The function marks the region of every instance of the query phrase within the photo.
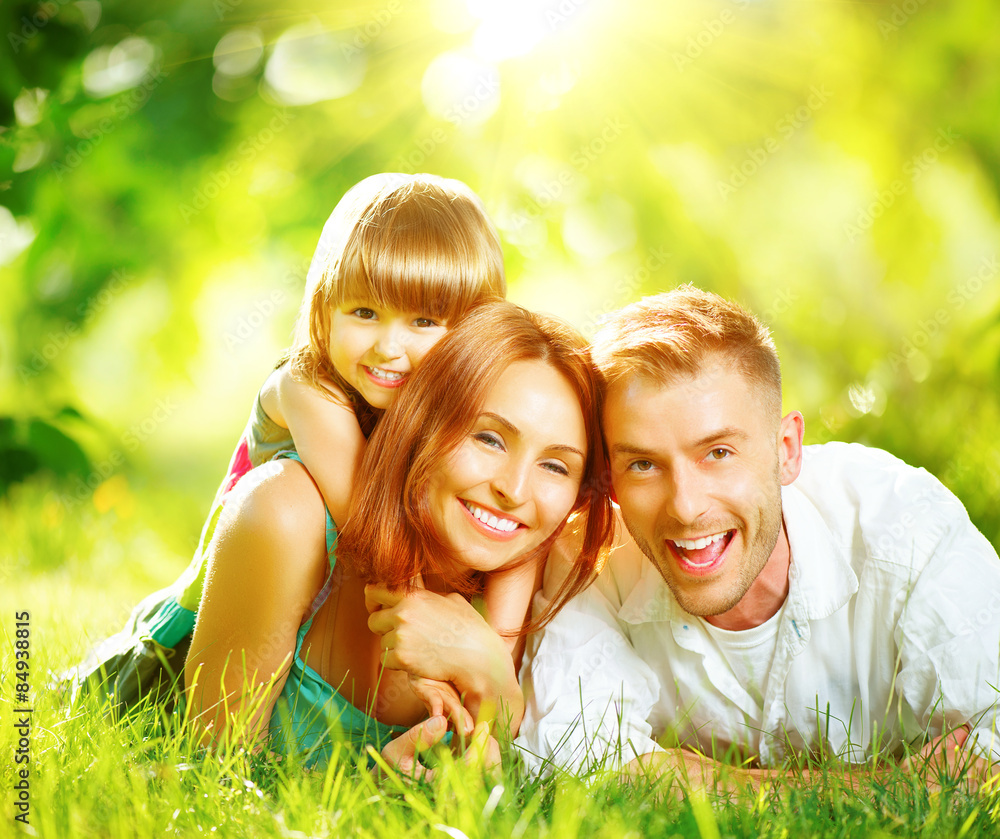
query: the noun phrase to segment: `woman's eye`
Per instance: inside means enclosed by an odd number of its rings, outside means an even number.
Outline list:
[[[488,446],[495,448],[502,449],[503,445],[502,440],[495,434],[488,432],[479,432],[474,434],[474,438]]]
[[[431,318],[421,317],[414,320],[414,325],[420,328],[431,328],[440,325],[437,321]]]
[[[652,464],[650,461],[640,460],[629,464],[628,469],[635,472],[647,472],[652,468]]]
[[[728,449],[718,448],[709,452],[708,459],[718,461],[729,457],[731,453]]]
[[[352,314],[357,317],[364,320],[373,320],[377,318],[375,311],[369,308],[360,307],[353,310]]]
[[[550,462],[542,463],[543,468],[554,473],[564,476],[569,476],[569,471],[565,465],[559,462]]]

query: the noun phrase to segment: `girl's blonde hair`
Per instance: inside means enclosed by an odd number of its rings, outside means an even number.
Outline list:
[[[347,302],[365,303],[428,315],[454,325],[474,306],[488,299],[506,297],[506,286],[500,238],[479,197],[461,181],[424,174],[383,173],[366,178],[346,192],[326,222],[308,272],[304,297],[293,333],[293,343],[287,354],[294,376],[329,395],[323,380],[332,382],[348,396],[365,434],[370,433],[378,414],[337,372],[329,356],[333,310]]]

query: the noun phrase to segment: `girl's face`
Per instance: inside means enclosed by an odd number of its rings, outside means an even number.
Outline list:
[[[433,521],[467,570],[491,571],[505,566],[546,540],[571,511],[579,491],[586,464],[587,446],[585,427],[578,397],[568,381],[550,365],[539,360],[512,363],[501,375],[487,397],[480,414],[458,449],[443,461],[430,482],[428,500]]]
[[[408,312],[380,306],[369,301],[347,301],[333,311],[329,354],[335,369],[373,408],[386,409],[394,400],[400,387],[436,342],[445,334],[447,327],[443,321],[418,312]]]

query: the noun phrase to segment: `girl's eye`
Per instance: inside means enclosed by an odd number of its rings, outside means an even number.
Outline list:
[[[364,320],[374,320],[378,318],[375,311],[369,308],[360,307],[353,310],[352,314],[357,317]]]
[[[709,452],[708,459],[718,461],[729,457],[731,453],[728,449],[718,448]]]
[[[650,461],[640,460],[629,464],[628,470],[636,472],[647,472],[652,468],[652,464]]]
[[[434,327],[440,325],[437,321],[431,318],[422,317],[418,318],[414,321],[414,325],[420,328],[429,328]]]
[[[478,432],[473,435],[475,439],[490,447],[499,449],[503,449],[503,442],[495,433],[485,432]]]

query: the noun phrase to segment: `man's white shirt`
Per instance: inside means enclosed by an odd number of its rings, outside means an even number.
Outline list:
[[[789,749],[835,756],[849,763],[864,763],[875,757],[899,757],[906,743],[969,723],[975,752],[1000,761],[1000,562],[992,545],[973,527],[961,502],[926,471],[908,466],[885,452],[852,444],[805,446],[802,471],[792,486],[782,488],[783,517],[791,548],[788,597],[777,618],[770,669],[748,692],[731,668],[732,637],[727,655],[703,620],[683,611],[652,564],[633,546],[614,553],[596,582],[567,605],[542,632],[530,638],[521,674],[527,710],[516,743],[532,771],[544,769],[546,762],[577,771],[593,767],[612,768],[672,744],[693,747],[711,756],[757,756],[763,766],[779,764]],[[756,657],[771,655],[767,646]]]

